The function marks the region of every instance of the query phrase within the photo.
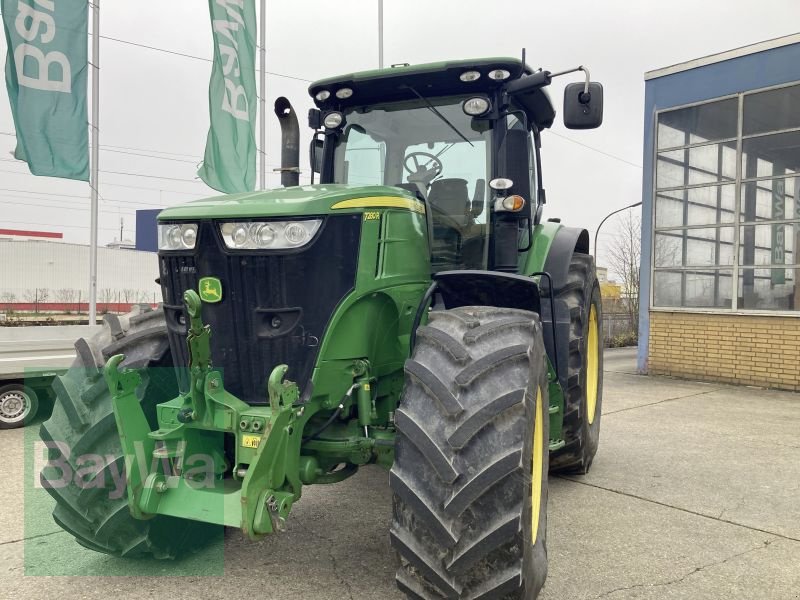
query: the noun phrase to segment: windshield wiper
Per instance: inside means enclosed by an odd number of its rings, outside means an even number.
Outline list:
[[[405,87],[409,89],[420,99],[426,104],[428,109],[432,111],[436,115],[469,145],[474,147],[472,143],[443,115],[432,105],[428,99],[423,96],[414,88],[412,86],[406,85]]]

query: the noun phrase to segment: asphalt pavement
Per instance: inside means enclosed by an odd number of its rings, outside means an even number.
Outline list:
[[[548,533],[549,575],[540,600],[643,600],[800,599],[800,394],[636,375],[634,349],[606,351],[601,444],[589,476],[551,477]],[[38,424],[22,430],[0,431],[0,546],[1,598],[131,598],[402,599],[393,583],[395,560],[387,539],[392,503],[385,472],[375,466],[338,485],[307,487],[289,517],[286,532],[252,543],[230,529],[223,539],[181,561],[119,560],[83,549],[53,523],[49,515],[52,504],[45,491],[32,488],[33,466],[30,458]]]

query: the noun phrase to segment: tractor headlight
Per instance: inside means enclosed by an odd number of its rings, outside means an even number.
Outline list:
[[[249,236],[249,226],[246,224],[236,224],[231,233],[231,242],[233,243],[233,247],[244,247],[248,240]]]
[[[253,242],[259,247],[269,247],[274,241],[277,236],[275,229],[270,224],[263,224],[253,229]]]
[[[194,248],[196,243],[197,233],[197,227],[192,225],[182,227],[181,240],[182,244],[188,249]]]
[[[472,116],[480,116],[488,113],[491,107],[489,100],[482,97],[473,97],[464,101],[462,108],[465,114]]]
[[[343,123],[344,119],[342,113],[338,112],[329,112],[324,118],[323,123],[326,128],[331,129],[336,129]]]
[[[243,250],[264,249],[282,249],[302,247],[311,241],[321,225],[323,219],[310,219],[297,221],[243,222],[220,223],[220,231],[226,246],[231,249]]]
[[[510,71],[503,69],[496,69],[489,72],[488,75],[489,78],[494,80],[501,81],[510,78]]]
[[[302,245],[308,240],[309,236],[308,232],[302,224],[298,223],[289,223],[284,229],[284,237],[288,243],[294,246]]]
[[[352,88],[342,88],[338,90],[337,90],[335,94],[337,98],[341,99],[345,99],[349,98],[353,95],[353,91]]]
[[[190,250],[195,248],[197,237],[197,224],[158,224],[158,242],[159,250]]]

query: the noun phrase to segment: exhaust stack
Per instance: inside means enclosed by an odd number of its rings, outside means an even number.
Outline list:
[[[281,96],[276,99],[274,106],[275,113],[279,120],[281,129],[281,185],[287,187],[299,185],[299,126],[295,111],[287,98]]]

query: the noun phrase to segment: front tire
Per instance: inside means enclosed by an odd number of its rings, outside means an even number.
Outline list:
[[[102,374],[103,364],[114,354],[126,354],[121,367],[136,368],[143,379],[136,393],[151,426],[155,425],[155,405],[177,396],[177,384],[166,332],[166,322],[162,311],[138,307],[125,316],[106,315],[103,330],[89,340],[81,339],[75,343],[77,358],[67,373],[54,379],[53,388],[57,397],[51,417],[41,426],[40,435],[48,448],[49,462],[40,475],[42,484],[56,501],[53,517],[57,524],[75,537],[80,544],[92,550],[117,556],[136,557],[174,558],[190,548],[200,545],[214,529],[207,524],[160,516],[147,520],[135,520],[129,512],[125,482],[125,461],[112,408],[110,393]]]
[[[389,478],[393,494],[393,521],[390,538],[400,560],[396,584],[411,598],[433,599],[448,598],[536,598],[547,574],[546,527],[549,424],[546,359],[539,316],[527,311],[490,307],[465,307],[431,313],[429,325],[419,330],[412,358],[406,362],[405,390],[395,418],[397,430],[395,461]]]

